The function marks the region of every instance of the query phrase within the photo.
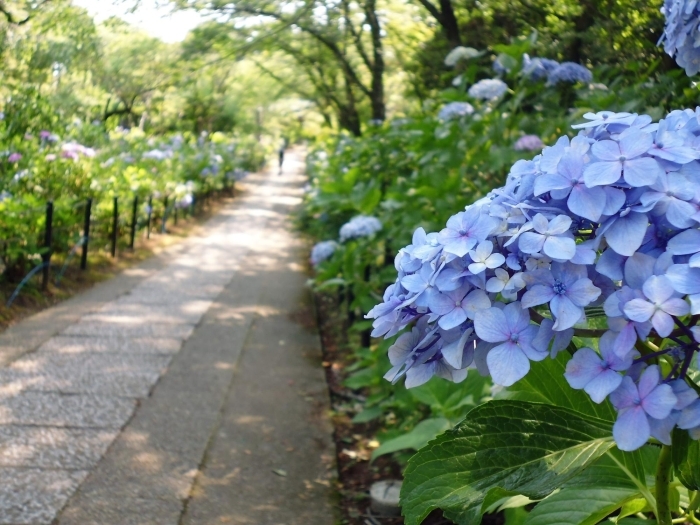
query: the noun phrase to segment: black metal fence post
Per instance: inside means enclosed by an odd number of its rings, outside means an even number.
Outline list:
[[[88,244],[89,244],[90,224],[92,199],[88,197],[86,204],[84,215],[84,221],[83,238],[81,259],[80,268],[82,270],[86,270],[87,266]]]
[[[152,212],[152,196],[149,196],[148,202],[148,206],[147,213],[148,211],[147,220],[147,239],[150,239],[151,226]]]
[[[133,200],[131,224],[129,249],[133,251],[134,249],[135,237],[137,224],[138,202],[138,196],[135,196]]]
[[[118,234],[118,197],[113,197],[113,218],[112,222],[111,243],[111,255],[113,258],[116,257],[117,242]]]
[[[45,291],[48,287],[49,279],[50,261],[52,253],[53,219],[53,214],[54,206],[52,201],[49,201],[46,206],[46,215],[44,237],[44,245],[46,252],[41,256],[44,264],[43,268],[42,289]]]

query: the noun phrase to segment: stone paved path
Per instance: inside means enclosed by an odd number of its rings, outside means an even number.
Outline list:
[[[79,525],[178,524],[332,525],[335,521],[330,499],[333,468],[327,398],[313,313],[304,284],[304,248],[290,231],[290,213],[299,203],[304,178],[301,160],[291,153],[281,177],[275,172],[252,175],[246,182],[252,190],[207,223],[205,232],[84,295],[30,319],[0,335],[0,408],[0,525],[71,524]]]

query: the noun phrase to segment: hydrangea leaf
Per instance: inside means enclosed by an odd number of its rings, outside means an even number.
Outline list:
[[[672,435],[673,443],[673,462],[676,475],[681,483],[690,490],[700,490],[700,441],[691,439],[687,431],[675,428]]]
[[[424,446],[438,435],[447,430],[451,427],[449,421],[444,418],[432,418],[424,420],[417,424],[413,430],[397,437],[384,442],[376,449],[372,452],[371,459],[373,461],[380,456],[401,450],[410,449],[417,450]]]
[[[607,516],[621,507],[628,501],[639,498],[639,494],[634,488],[598,485],[598,487],[576,488],[564,489],[542,500],[529,514],[524,525],[595,525]]]
[[[593,463],[615,445],[611,438],[611,422],[582,414],[571,409],[536,403],[508,400],[496,400],[481,405],[469,412],[466,419],[453,430],[443,434],[423,448],[410,460],[405,473],[401,502],[407,525],[418,525],[433,510],[441,508],[446,517],[460,524],[478,523],[483,501],[489,491],[496,487],[519,493],[534,499],[545,497]]]

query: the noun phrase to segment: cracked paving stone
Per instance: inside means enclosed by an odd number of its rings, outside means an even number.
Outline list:
[[[136,406],[135,400],[127,398],[92,395],[64,395],[56,393],[26,392],[0,400],[0,424],[37,425],[67,427],[121,428],[131,416]]]
[[[94,467],[117,435],[119,430],[83,429],[10,425],[0,425],[0,467],[32,467],[36,468],[85,470]]]
[[[14,525],[33,525],[50,523],[87,475],[88,471],[50,470],[30,469],[6,467],[0,467],[0,477],[3,481],[3,489],[0,495],[0,523],[10,523]]]

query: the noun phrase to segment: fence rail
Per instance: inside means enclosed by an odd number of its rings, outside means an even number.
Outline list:
[[[75,224],[55,227],[55,211],[71,211],[82,216],[82,231],[80,231],[79,241],[72,246],[57,276],[57,286],[69,263],[79,248],[81,249],[79,268],[83,271],[87,270],[90,242],[100,237],[95,232],[107,233],[107,238],[101,237],[109,242],[109,251],[112,258],[117,258],[119,241],[126,236],[126,249],[134,251],[137,234],[143,230],[145,238],[149,240],[156,220],[160,221],[160,234],[167,234],[167,222],[169,218],[174,226],[178,223],[178,210],[181,218],[200,216],[210,204],[208,199],[212,196],[235,196],[235,184],[225,184],[221,190],[210,190],[192,195],[192,203],[185,207],[179,207],[171,195],[165,195],[160,203],[158,203],[153,195],[149,195],[144,217],[139,211],[139,197],[135,194],[130,198],[125,199],[114,196],[111,200],[111,211],[109,219],[103,217],[98,221],[93,216],[98,204],[89,198],[73,203],[67,207],[56,207],[53,201],[47,202],[44,206],[32,208],[29,212],[36,213],[43,211],[44,221],[41,248],[35,253],[41,257],[41,263],[33,268],[27,273],[13,292],[5,305],[9,307],[32,277],[42,270],[41,290],[46,291],[50,281],[52,266],[51,260],[54,253],[54,236],[55,232],[71,230],[77,233],[80,222],[79,215]],[[7,247],[10,242],[30,242],[27,237],[0,238],[0,247]],[[154,216],[154,202],[162,205],[162,214]],[[128,222],[122,222],[124,212],[119,210],[128,210]],[[128,228],[120,228],[122,224],[128,225]]]

